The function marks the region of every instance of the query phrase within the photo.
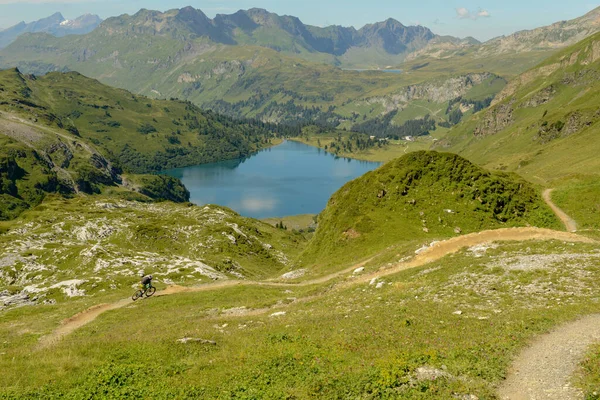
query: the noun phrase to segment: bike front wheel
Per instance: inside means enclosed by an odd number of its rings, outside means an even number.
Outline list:
[[[146,290],[146,296],[148,297],[152,296],[156,291],[156,288],[152,286]]]
[[[143,296],[144,292],[141,290],[137,290],[132,296],[132,300],[135,301],[139,298]]]

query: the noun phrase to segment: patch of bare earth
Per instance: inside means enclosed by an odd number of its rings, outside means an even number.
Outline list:
[[[577,225],[575,221],[570,217],[561,209],[553,203],[551,199],[551,195],[554,189],[548,189],[544,191],[543,196],[544,201],[550,206],[553,211],[560,219],[566,227],[567,231],[572,232],[577,232]]]

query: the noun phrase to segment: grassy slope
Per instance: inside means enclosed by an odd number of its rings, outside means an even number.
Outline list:
[[[320,215],[318,230],[300,259],[307,265],[318,265],[318,270],[343,261],[350,262],[400,243],[408,244],[454,236],[456,227],[465,233],[500,227],[532,225],[542,227],[561,228],[549,208],[545,205],[534,187],[515,175],[488,172],[458,156],[444,153],[428,152],[415,152],[393,161],[347,184],[332,196],[327,207]]]
[[[69,130],[75,128],[83,139],[93,143],[112,161],[121,165],[126,171],[140,173],[241,157],[267,145],[270,136],[267,132],[249,125],[202,111],[190,104],[178,101],[155,100],[133,95],[123,90],[114,89],[76,73],[52,73],[36,79],[24,77],[14,70],[0,71],[0,85],[8,88],[1,94],[5,100],[0,108],[22,114],[27,119],[33,119]],[[16,84],[20,85],[18,90],[10,88]]]
[[[420,57],[397,66],[408,74],[418,73],[441,74],[454,74],[461,70],[461,73],[470,72],[491,72],[506,78],[511,78],[520,74],[533,67],[554,54],[556,50],[548,51],[537,51],[520,53],[481,57],[476,54],[475,50],[467,50],[462,53],[452,54],[452,56],[442,58]]]
[[[0,367],[5,371],[0,377],[0,397],[24,399],[65,395],[67,399],[87,396],[107,398],[137,397],[168,398],[365,398],[447,399],[457,395],[493,398],[496,385],[503,379],[512,357],[536,335],[581,314],[600,311],[593,299],[598,295],[595,282],[600,278],[600,267],[595,246],[531,242],[464,251],[418,269],[386,278],[381,289],[365,283],[331,291],[330,286],[307,288],[274,288],[234,287],[215,293],[196,293],[150,299],[104,315],[51,348],[36,348],[38,338],[84,304],[78,303],[69,308],[46,306],[11,310],[0,320]],[[264,313],[232,315],[225,310],[243,306],[252,309],[274,306]],[[216,341],[217,345],[177,344],[177,339],[192,336]],[[418,378],[417,368],[436,368],[438,379]],[[317,296],[283,308],[275,304],[309,296]],[[269,316],[278,311],[286,311],[285,316]]]
[[[506,94],[500,94],[501,101],[489,111],[480,112],[451,131],[443,143],[445,149],[458,153],[481,165],[491,168],[515,171],[530,180],[545,183],[570,174],[589,174],[600,169],[600,160],[597,156],[600,143],[597,139],[600,117],[597,111],[600,103],[600,62],[598,58],[599,35],[597,34],[552,57],[534,69],[518,77],[507,86]],[[472,132],[503,107],[513,109],[513,121],[498,132],[476,136]],[[555,91],[547,103],[533,106],[528,102],[550,87]],[[552,128],[563,125],[560,131]],[[551,132],[541,132],[547,127]]]
[[[555,182],[556,189],[553,193],[552,197],[554,202],[577,222],[579,232],[594,236],[595,237],[600,237],[600,179],[596,176],[574,176],[561,181]]]

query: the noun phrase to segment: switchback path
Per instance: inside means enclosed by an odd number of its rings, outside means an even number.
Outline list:
[[[435,243],[417,255],[411,261],[399,263],[392,267],[346,281],[342,285],[352,285],[365,282],[372,279],[390,275],[408,269],[419,267],[442,258],[447,255],[458,252],[461,248],[498,241],[558,240],[567,242],[598,243],[592,239],[571,233],[529,227],[527,228],[512,228],[484,231],[457,237]],[[298,283],[263,282],[230,280],[196,287],[171,286],[155,295],[160,296],[172,295],[182,293],[212,291],[239,285],[251,286],[286,287],[301,287],[325,283],[349,274],[355,269],[363,266],[374,258],[369,259],[338,272],[318,278]],[[70,333],[94,320],[106,311],[118,309],[132,303],[132,299],[125,299],[115,303],[96,305],[70,318],[63,321],[62,325],[52,333],[40,339],[40,346],[45,347],[54,343]],[[261,312],[268,312],[267,308]]]
[[[549,333],[539,337],[527,348],[521,353],[510,368],[508,377],[499,389],[499,395],[502,400],[572,400],[583,399],[583,393],[571,386],[570,381],[577,367],[584,357],[589,346],[600,341],[600,314],[595,314],[580,319],[571,323],[561,326]]]
[[[543,192],[543,198],[546,203],[550,206],[553,211],[561,220],[569,232],[577,232],[577,226],[576,222],[561,209],[556,205],[552,202],[551,195],[554,189],[548,189]]]

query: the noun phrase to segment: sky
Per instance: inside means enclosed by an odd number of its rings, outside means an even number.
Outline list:
[[[4,29],[21,21],[29,22],[46,17],[58,11],[69,20],[86,13],[97,14],[104,19],[126,13],[133,14],[142,8],[164,11],[168,9],[190,6],[203,10],[210,18],[219,13],[229,14],[241,9],[260,7],[281,15],[291,15],[299,17],[305,24],[320,26],[332,25],[353,26],[359,28],[366,24],[394,18],[406,25],[424,25],[437,34],[461,37],[472,36],[483,41],[497,36],[509,34],[519,30],[530,29],[560,21],[576,18],[600,6],[600,1],[586,0],[507,0],[497,1],[449,0],[371,0],[367,1],[345,0],[0,0],[0,29]]]

